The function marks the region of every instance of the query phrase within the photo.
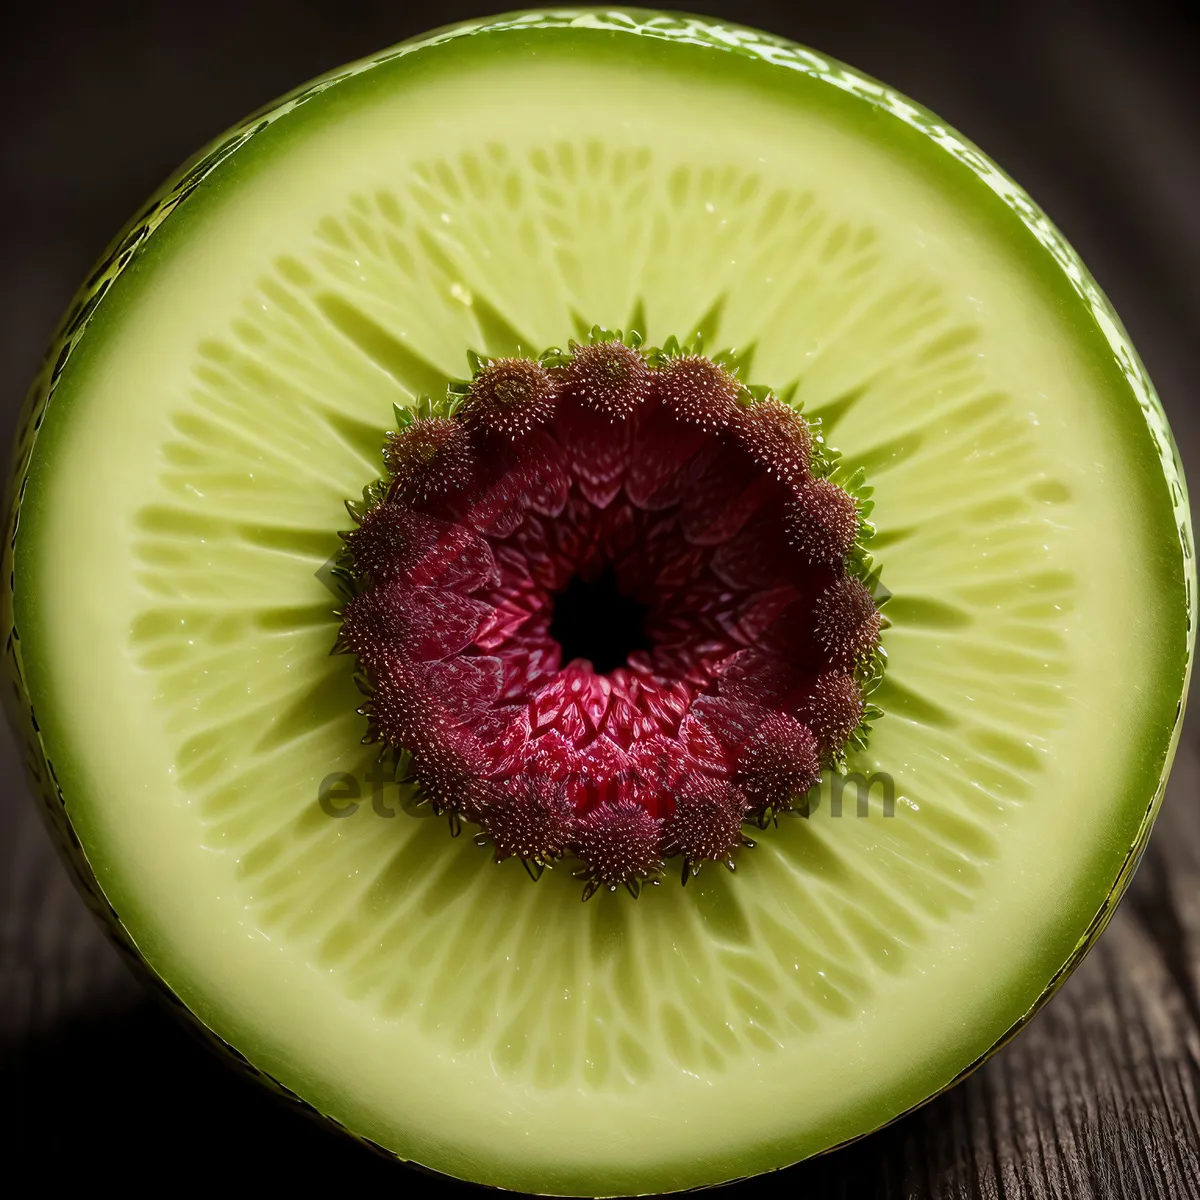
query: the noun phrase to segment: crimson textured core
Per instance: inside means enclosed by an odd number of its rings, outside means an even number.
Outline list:
[[[533,876],[562,859],[585,880],[584,894],[659,881],[670,858],[681,859],[683,882],[708,861],[734,866],[746,822],[765,829],[779,814],[797,811],[825,767],[843,768],[846,752],[861,747],[879,711],[866,700],[884,670],[879,604],[887,597],[869,554],[871,493],[792,403],[740,381],[736,355],[707,356],[672,339],[660,349],[597,328],[586,341],[534,357],[472,358],[473,378],[398,414],[383,451],[387,475],[349,507],[358,527],[347,533],[338,571],[348,595],[336,648],[357,656],[369,740],[392,752],[420,800],[449,815],[452,832],[469,821],[499,859],[519,857]],[[605,672],[584,656],[564,661],[563,645],[604,644],[605,621],[640,613],[639,643]],[[597,604],[576,603],[589,588],[599,589]]]

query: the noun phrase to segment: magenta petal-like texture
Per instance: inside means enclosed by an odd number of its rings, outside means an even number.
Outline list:
[[[367,512],[346,541],[359,590],[345,608],[340,644],[358,656],[372,694],[367,709],[375,739],[408,751],[424,798],[481,826],[500,858],[518,857],[539,868],[568,853],[581,860],[592,886],[634,885],[658,874],[666,857],[682,856],[686,872],[707,860],[727,860],[741,842],[741,823],[791,808],[850,739],[864,712],[857,670],[877,644],[881,622],[870,592],[845,569],[860,525],[853,497],[827,480],[811,477],[811,430],[793,410],[773,399],[751,402],[727,370],[694,354],[652,368],[638,351],[614,343],[585,346],[550,368],[507,358],[482,369],[459,414],[415,420],[388,441],[389,497]],[[594,581],[609,572],[620,595],[643,607],[647,646],[604,674],[583,658],[566,662],[552,630],[557,599],[573,580]]]

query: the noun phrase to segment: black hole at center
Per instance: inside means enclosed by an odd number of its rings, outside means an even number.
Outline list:
[[[619,590],[615,572],[609,567],[594,581],[589,583],[576,575],[556,599],[549,633],[560,644],[564,664],[576,658],[589,659],[598,674],[605,674],[625,664],[630,654],[637,650],[648,650],[652,647],[643,627],[648,608]]]

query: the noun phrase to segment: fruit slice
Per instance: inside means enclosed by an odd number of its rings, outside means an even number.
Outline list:
[[[260,1071],[357,1135],[444,1173],[513,1188],[575,1194],[647,1192],[708,1184],[783,1165],[874,1128],[950,1084],[1020,1026],[1088,948],[1129,878],[1163,790],[1191,665],[1195,584],[1184,485],[1161,410],[1119,323],[1074,254],[1025,195],[972,146],[905,99],[813,52],[693,17],[533,13],[445,31],[319,81],[243,127],[184,171],[134,224],[87,286],[33,396],[18,463],[10,660],[32,770],[82,880],[115,930],[198,1020]],[[564,342],[594,324],[641,330],[651,342],[698,332],[811,417],[876,486],[877,551],[891,592],[882,721],[849,766],[870,791],[827,778],[820,806],[765,833],[734,875],[710,869],[688,885],[578,900],[577,882],[552,869],[534,886],[511,856],[499,865],[378,781],[348,658],[328,655],[338,626],[326,579],[350,497],[380,474],[380,443],[393,413],[468,371],[466,351],[506,357]],[[723,569],[745,578],[763,562],[752,523],[722,546]],[[629,486],[654,497],[654,464],[632,461]],[[490,572],[489,562],[448,559],[428,569]],[[703,750],[703,728],[682,722],[677,736]]]

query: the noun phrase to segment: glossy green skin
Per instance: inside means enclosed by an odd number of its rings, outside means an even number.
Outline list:
[[[1009,225],[1019,221],[1029,236],[1026,266],[1061,301],[1081,345],[1089,346],[1098,370],[1119,380],[1133,400],[1123,413],[1130,455],[1138,459],[1154,527],[1147,534],[1158,546],[1163,593],[1179,596],[1177,669],[1163,678],[1161,694],[1146,701],[1162,711],[1161,739],[1146,748],[1141,767],[1146,810],[1117,878],[1078,944],[1035,1004],[988,1053],[1017,1033],[1077,965],[1105,926],[1135,869],[1160,804],[1182,721],[1194,647],[1196,587],[1192,533],[1182,468],[1158,399],[1114,312],[1078,258],[1037,206],[985,156],[928,112],[833,60],[767,35],[699,18],[634,10],[575,10],[510,15],[442,30],[320,78],[252,117],[206,148],[169,181],[113,244],[71,306],[27,401],[16,440],[2,602],[10,716],[23,744],[27,769],[61,850],[83,895],[129,960],[212,1042],[249,1071],[320,1119],[332,1121],[255,1067],[198,1019],[146,963],[100,886],[67,814],[73,779],[50,761],[26,683],[21,635],[14,615],[21,611],[22,523],[36,522],[39,490],[55,448],[55,420],[42,427],[52,407],[60,425],[71,400],[70,380],[80,375],[88,357],[87,330],[94,345],[116,320],[136,283],[106,300],[117,278],[174,236],[186,233],[186,221],[167,221],[184,203],[205,204],[200,185],[219,177],[228,182],[281,148],[256,142],[256,135],[318,94],[337,88],[337,100],[352,104],[361,90],[385,84],[394,70],[460,68],[472,55],[514,54],[553,37],[584,61],[596,55],[661,58],[663,42],[670,42],[684,69],[702,73],[714,51],[731,55],[751,86],[805,94],[805,103],[822,105],[850,120],[888,121],[897,152],[938,174],[963,203],[987,210],[988,219]],[[41,633],[26,622],[27,642]]]

